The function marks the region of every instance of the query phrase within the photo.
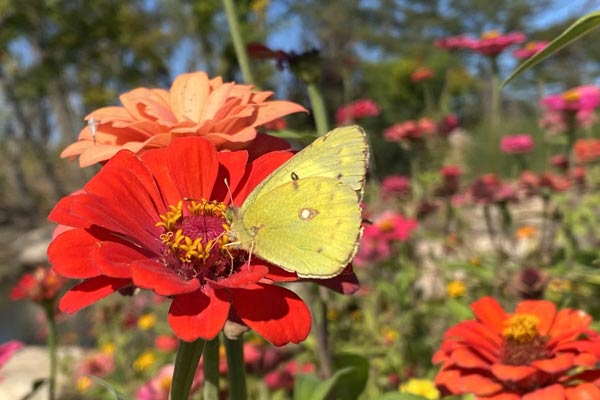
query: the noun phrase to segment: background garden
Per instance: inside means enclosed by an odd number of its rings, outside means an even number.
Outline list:
[[[115,294],[73,315],[56,311],[60,296],[78,282],[51,273],[46,252],[56,225],[46,219],[59,200],[84,186],[103,167],[95,161],[88,163],[72,145],[80,137],[95,145],[101,125],[88,114],[108,106],[141,110],[147,100],[122,95],[141,87],[175,91],[173,82],[183,74],[204,71],[206,76],[274,92],[272,100],[285,100],[304,106],[309,112],[288,111],[256,127],[258,131],[284,139],[299,150],[332,128],[355,124],[365,129],[371,150],[363,207],[364,233],[352,267],[361,285],[332,291],[310,282],[283,285],[297,293],[312,310],[312,331],[306,340],[278,348],[252,330],[242,337],[246,383],[242,393],[236,386],[226,338],[207,346],[191,388],[193,398],[310,399],[316,398],[433,399],[444,397],[510,400],[551,394],[567,400],[600,394],[600,323],[600,276],[597,272],[600,238],[600,133],[596,114],[600,103],[598,30],[593,30],[500,87],[515,68],[541,50],[581,17],[600,8],[597,1],[514,0],[501,3],[475,0],[357,1],[97,1],[32,1],[25,7],[15,2],[0,3],[0,288],[0,398],[47,399],[49,386],[59,399],[168,399],[178,341],[167,321],[168,300],[149,291]],[[550,326],[536,343],[539,358],[515,360],[512,348],[488,349],[464,331],[473,329],[489,340],[490,331],[459,324],[474,318],[497,328],[498,336],[523,344],[532,320],[502,314],[498,304],[508,313],[527,316]],[[202,363],[210,350],[219,372],[211,376]],[[487,371],[495,356],[515,369]],[[533,372],[519,369],[541,360],[551,360]],[[47,351],[59,350],[55,362],[49,361]],[[452,337],[470,337],[454,345]]]

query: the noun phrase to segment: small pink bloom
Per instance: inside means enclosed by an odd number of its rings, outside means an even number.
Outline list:
[[[514,51],[513,54],[516,58],[523,59],[529,58],[545,48],[549,42],[545,41],[531,41],[527,43],[521,48]]]
[[[472,44],[471,49],[485,56],[496,56],[509,46],[515,44],[524,42],[527,38],[522,33],[516,32],[505,34],[501,34],[497,31],[484,32],[481,37]]]
[[[570,176],[574,184],[580,189],[584,189],[586,185],[586,171],[584,167],[575,167],[571,172]]]
[[[469,191],[471,196],[475,202],[479,203],[486,204],[492,203],[495,199],[496,193],[502,188],[502,183],[496,175],[492,173],[488,173],[481,176],[476,179],[472,185]]]
[[[526,196],[531,196],[537,194],[540,184],[540,178],[532,171],[527,170],[522,172],[519,179],[518,184]]]
[[[464,35],[459,35],[457,36],[449,37],[441,39],[435,40],[434,45],[440,48],[448,50],[469,49],[475,44],[475,40]]]
[[[528,153],[533,150],[534,144],[532,137],[528,134],[517,134],[515,135],[509,135],[505,136],[501,139],[500,146],[501,151],[508,154],[513,154]]]
[[[401,195],[407,195],[410,191],[410,178],[406,176],[400,175],[390,175],[383,179],[381,186],[383,196],[386,197]]]
[[[12,300],[29,299],[35,302],[40,303],[47,301],[51,301],[55,299],[60,291],[65,280],[54,272],[50,267],[41,266],[36,268],[33,273],[25,274],[19,281],[16,286],[12,288],[10,296]]]
[[[569,167],[569,159],[566,155],[562,154],[558,154],[551,157],[550,162],[552,166],[561,170],[567,170]]]
[[[540,178],[540,187],[549,189],[555,192],[563,192],[569,189],[571,185],[571,183],[568,178],[560,175],[554,174],[550,172],[544,172]]]
[[[380,110],[377,104],[371,99],[359,99],[349,104],[341,106],[336,110],[336,121],[338,125],[342,125],[350,123],[355,120],[367,117],[374,117],[380,115]]]
[[[315,365],[311,363],[306,363],[300,364],[295,360],[290,360],[281,368],[266,375],[264,379],[267,387],[272,390],[281,389],[292,389],[294,384],[294,377],[299,374],[306,374],[313,373],[316,369]]]
[[[154,344],[155,348],[159,349],[159,350],[167,352],[171,352],[177,349],[178,345],[178,338],[174,335],[158,335],[155,339]]]
[[[600,158],[600,139],[592,138],[583,138],[577,140],[573,146],[573,150],[575,158],[578,163],[584,163],[596,161]]]
[[[403,141],[415,141],[422,140],[427,135],[429,135],[435,132],[436,128],[435,122],[429,118],[422,118],[416,121],[414,120],[409,120],[402,123],[396,124],[388,128],[384,132],[384,138],[388,141],[396,142]]]
[[[460,126],[459,124],[459,120],[457,116],[453,114],[448,114],[442,118],[442,119],[438,124],[437,129],[438,133],[442,136],[447,136]]]
[[[115,367],[113,354],[108,354],[99,352],[86,356],[80,364],[76,372],[76,376],[90,375],[98,377],[102,377],[106,376],[114,371]]]
[[[140,387],[136,393],[136,400],[168,400],[172,381],[172,377],[174,369],[174,364],[169,364],[162,367],[158,372],[155,377],[150,380]],[[203,375],[202,368],[198,367],[196,370],[191,389],[190,394],[192,394],[198,391],[203,381]]]
[[[452,165],[448,166],[441,167],[440,174],[442,177],[442,182],[440,186],[436,189],[436,195],[440,196],[445,197],[451,196],[457,193],[459,189],[460,179],[463,173],[460,167]]]
[[[548,96],[541,100],[541,104],[549,111],[559,112],[566,111],[572,111],[576,112],[584,110],[588,111],[596,109],[600,103],[600,88],[594,85],[587,85],[573,88],[565,92]]]

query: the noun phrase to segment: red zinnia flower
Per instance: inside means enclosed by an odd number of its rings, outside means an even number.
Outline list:
[[[503,34],[497,31],[489,31],[482,34],[481,37],[472,44],[471,49],[485,56],[496,56],[499,54],[510,45],[524,42],[526,39],[522,33],[518,32]]]
[[[83,280],[62,298],[59,305],[62,311],[73,313],[117,291],[134,287],[148,289],[172,299],[168,320],[175,334],[183,340],[210,339],[216,336],[228,320],[246,325],[276,345],[303,341],[309,333],[311,320],[308,308],[296,294],[274,283],[299,280],[297,276],[252,257],[249,266],[246,253],[227,247],[228,235],[227,203],[230,196],[238,207],[255,186],[293,154],[283,151],[267,153],[248,163],[248,151],[218,152],[212,142],[203,138],[178,138],[168,147],[145,152],[139,156],[127,151],[118,152],[83,189],[81,193],[68,196],[59,201],[49,216],[50,220],[73,228],[57,236],[50,245],[47,254],[56,271],[62,275]],[[354,273],[342,274],[335,280],[324,280],[321,284],[349,291],[357,288]]]
[[[64,282],[64,279],[55,273],[51,268],[39,266],[33,273],[25,274],[11,291],[10,297],[14,300],[25,299],[29,299],[35,302],[40,303],[54,300],[61,289]]]
[[[78,141],[70,145],[61,153],[61,157],[79,157],[79,165],[83,167],[108,160],[121,149],[127,149],[137,153],[149,149],[165,147],[176,137],[201,136],[210,140],[218,149],[236,150],[246,148],[257,136],[256,128],[276,119],[295,112],[306,111],[302,106],[288,101],[267,101],[273,92],[255,91],[251,85],[243,85],[232,82],[224,83],[220,77],[209,79],[205,72],[197,72],[179,75],[174,81],[169,91],[161,89],[138,88],[119,96],[124,107],[104,107],[93,112],[86,116],[89,125],[81,130]]]
[[[600,158],[600,139],[590,138],[583,139],[578,139],[575,143],[573,149],[576,161],[580,163],[592,162]]]
[[[337,109],[335,114],[336,122],[339,125],[348,124],[355,120],[367,117],[374,117],[379,115],[380,110],[377,104],[371,99],[365,98],[367,99],[360,99],[348,104],[341,106]]]
[[[470,305],[477,319],[462,322],[449,329],[440,348],[433,357],[433,363],[443,363],[435,381],[444,395],[452,394],[473,393],[477,399],[504,400],[564,399],[568,400],[600,398],[600,390],[594,382],[600,375],[600,370],[594,368],[600,358],[600,341],[597,333],[589,329],[592,318],[584,312],[568,308],[558,311],[553,303],[540,300],[520,301],[514,313],[505,313],[497,301],[490,297],[486,297]]]
[[[428,67],[420,67],[411,73],[411,81],[415,83],[421,82],[422,81],[431,79],[434,75],[434,73],[432,69]]]

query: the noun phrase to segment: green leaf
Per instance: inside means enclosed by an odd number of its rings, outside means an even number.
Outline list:
[[[590,32],[600,24],[600,10],[586,15],[576,21],[562,33],[552,41],[542,50],[518,66],[500,86],[501,89],[517,76],[526,70],[532,67],[569,44]]]
[[[295,140],[301,142],[310,142],[314,141],[318,136],[314,133],[310,133],[300,132],[289,130],[280,130],[276,131],[268,131],[269,135],[277,137],[288,140]]]
[[[335,374],[325,381],[321,381],[318,377],[313,374],[299,375],[296,376],[294,388],[294,400],[324,400],[332,393],[334,388],[339,384],[341,378],[351,373],[354,367],[348,367],[336,371]]]
[[[341,353],[334,355],[334,362],[337,369],[342,369],[352,367],[351,371],[340,378],[339,383],[336,388],[336,398],[343,400],[356,400],[364,390],[367,383],[369,371],[369,366],[368,359],[361,355],[353,353]]]
[[[107,389],[108,392],[113,396],[115,400],[127,400],[127,399],[124,394],[123,394],[116,389],[109,383],[98,377],[90,375],[86,375],[100,385]]]

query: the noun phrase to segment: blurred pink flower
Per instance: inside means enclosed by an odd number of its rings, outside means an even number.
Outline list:
[[[350,123],[358,119],[369,117],[374,117],[380,115],[380,110],[377,104],[371,99],[360,99],[351,103],[339,107],[336,111],[335,115],[337,124],[342,125]]]
[[[177,349],[179,341],[175,335],[171,334],[163,334],[157,336],[154,341],[154,347],[162,351],[171,352]]]
[[[579,166],[574,168],[573,169],[570,174],[570,177],[573,182],[577,187],[580,191],[581,190],[585,189],[586,185],[586,174],[587,176],[586,169],[583,167]]]
[[[596,161],[600,158],[600,139],[594,138],[582,138],[577,140],[574,144],[573,149],[575,160],[579,163],[584,163]]]
[[[407,218],[393,211],[385,211],[370,224],[365,226],[358,252],[353,262],[356,266],[363,266],[369,263],[373,263],[385,260],[391,256],[392,250],[392,246],[396,243],[408,240],[413,231],[417,228],[418,224],[416,220]]]
[[[526,39],[525,35],[519,32],[515,32],[506,34],[502,34],[497,31],[490,31],[483,33],[479,39],[474,41],[470,47],[473,50],[485,56],[496,56],[509,46],[519,43],[523,43]]]
[[[563,192],[569,189],[571,185],[569,179],[563,176],[549,172],[544,172],[540,177],[540,187],[548,189],[554,192]]]
[[[463,35],[454,36],[440,39],[439,39],[434,42],[434,46],[447,50],[471,49],[474,44],[475,40],[467,36]]]
[[[453,165],[449,165],[441,168],[439,172],[442,178],[442,181],[439,187],[436,188],[435,192],[437,196],[448,197],[454,195],[459,192],[460,178],[464,174],[461,168],[457,166]]]
[[[169,400],[169,396],[174,368],[174,364],[169,364],[162,367],[155,376],[138,389],[136,393],[136,400]],[[198,391],[203,381],[203,375],[202,368],[198,367],[196,370],[191,389],[190,394],[192,394]]]
[[[443,136],[447,136],[460,126],[458,117],[453,114],[449,114],[444,116],[437,126],[437,131],[439,135]]]
[[[31,273],[23,275],[17,284],[11,290],[10,296],[11,300],[29,299],[37,303],[41,303],[54,300],[59,293],[65,281],[62,277],[55,273],[51,267],[39,266]]]
[[[272,346],[268,346],[245,342],[244,345],[244,361],[249,372],[254,373],[262,373],[273,370],[284,358],[284,354],[281,349]]]
[[[76,373],[78,377],[86,375],[90,375],[98,377],[103,377],[108,375],[113,372],[115,368],[114,355],[109,353],[97,352],[85,357],[78,366]]]
[[[415,83],[431,79],[434,75],[434,73],[432,69],[428,67],[424,66],[417,68],[416,70],[411,73],[411,81]]]
[[[512,201],[517,200],[517,192],[512,186],[502,181],[493,173],[487,173],[477,178],[473,183],[468,191],[471,198],[474,202],[481,204],[489,204],[499,202]]]
[[[521,190],[525,196],[532,196],[538,194],[538,190],[540,185],[540,179],[537,174],[528,170],[524,170],[521,174],[518,181],[518,185]]]
[[[17,340],[13,340],[0,344],[0,370],[3,365],[7,363],[17,351],[24,347],[23,343]],[[0,382],[2,378],[0,375]]]
[[[517,134],[515,135],[507,135],[503,137],[500,142],[500,148],[502,152],[509,154],[513,154],[528,153],[533,150],[534,144],[532,137],[528,134]]]
[[[410,120],[393,125],[384,131],[384,138],[388,141],[394,142],[407,141],[416,141],[421,140],[426,136],[435,132],[436,128],[435,122],[429,118],[422,118],[418,120]]]
[[[550,164],[554,167],[564,171],[568,169],[569,167],[569,159],[566,155],[562,154],[558,154],[553,156],[552,156],[550,160]]]
[[[294,360],[289,360],[283,367],[269,373],[263,378],[267,387],[272,390],[283,389],[292,389],[294,385],[294,377],[299,374],[307,374],[315,372],[316,368],[314,364],[307,362],[301,364]]]
[[[535,54],[542,50],[547,46],[548,42],[546,41],[531,41],[527,43],[523,47],[514,51],[513,54],[516,58],[523,59],[529,58]]]
[[[383,197],[389,197],[407,195],[410,191],[410,178],[406,176],[402,175],[390,175],[383,179],[381,186],[382,192]]]
[[[565,92],[544,97],[541,101],[541,104],[549,111],[572,111],[577,112],[585,110],[587,111],[596,109],[600,103],[600,88],[594,85],[586,85],[573,88]]]

